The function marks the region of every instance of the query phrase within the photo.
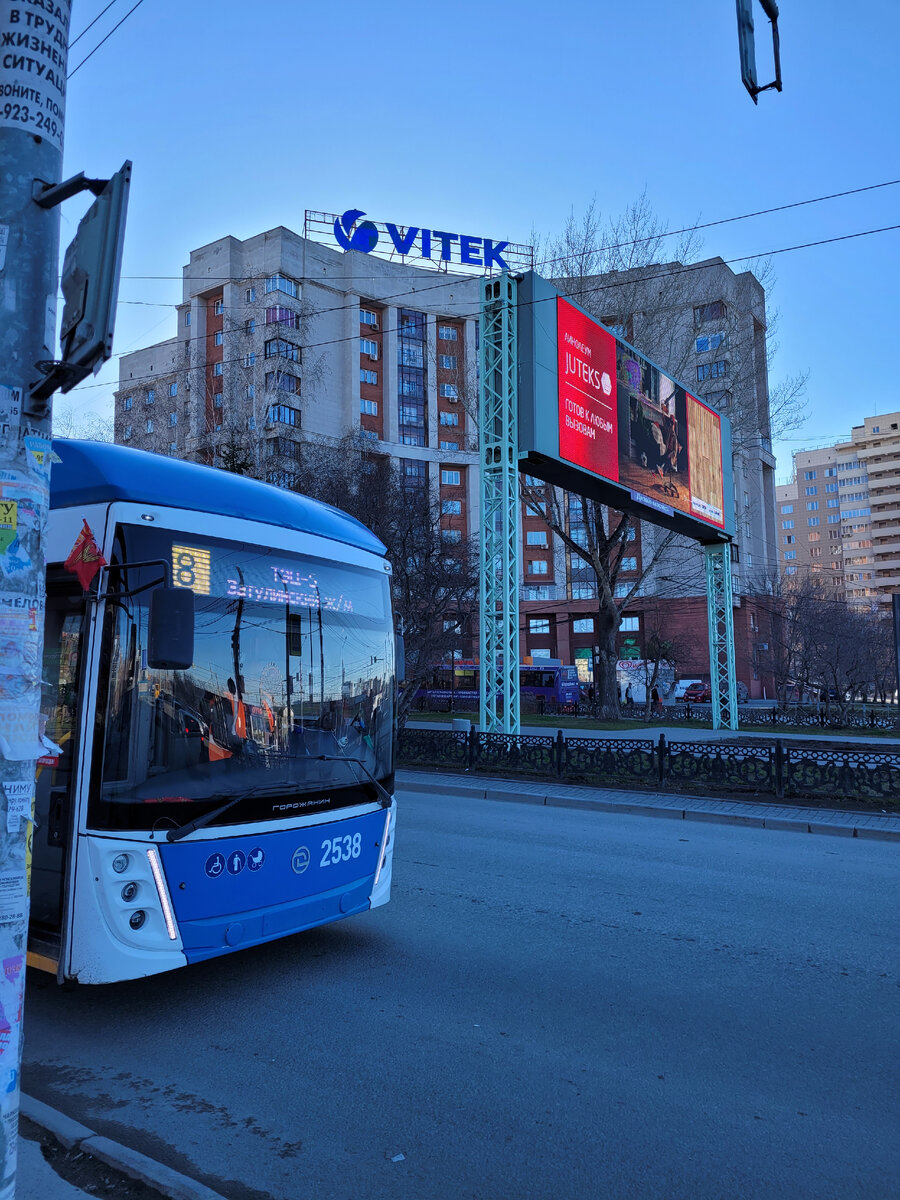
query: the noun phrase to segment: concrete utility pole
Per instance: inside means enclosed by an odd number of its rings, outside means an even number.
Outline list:
[[[45,591],[44,537],[49,501],[50,399],[32,400],[31,387],[43,377],[37,364],[55,360],[60,210],[39,205],[35,198],[46,184],[58,184],[61,178],[71,0],[0,0],[0,785],[0,1162],[0,1200],[11,1200],[15,1193],[22,1022],[29,896],[30,852],[36,759],[45,752],[42,743],[41,692]]]

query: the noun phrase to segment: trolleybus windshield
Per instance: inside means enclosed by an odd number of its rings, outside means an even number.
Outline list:
[[[366,770],[342,758],[357,759],[380,781],[390,775],[394,695],[393,641],[388,580],[385,573],[263,547],[151,528],[120,525],[109,579],[98,693],[89,823],[95,829],[172,829],[246,792],[246,798],[223,812],[213,825],[300,816],[377,799]],[[186,671],[153,670],[147,662],[150,589],[134,591],[163,577],[161,566],[126,565],[163,559],[176,587],[191,587],[195,596],[194,664]]]

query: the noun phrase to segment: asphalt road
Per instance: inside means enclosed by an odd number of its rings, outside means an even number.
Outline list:
[[[456,798],[403,794],[391,905],[328,928],[151,980],[70,992],[29,980],[23,1088],[102,1132],[188,1172],[235,1200],[269,1196],[284,1200],[801,1200],[887,1200],[900,1194],[897,844]]]

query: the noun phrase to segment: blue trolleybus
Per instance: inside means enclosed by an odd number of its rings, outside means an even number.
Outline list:
[[[394,818],[392,753],[395,687],[389,568],[382,544],[359,523],[327,505],[242,477],[109,444],[56,441],[48,535],[43,712],[51,748],[38,765],[28,962],[65,980],[102,983],[141,977],[251,946],[368,910],[389,899]],[[106,562],[86,591],[65,564],[86,522]]]

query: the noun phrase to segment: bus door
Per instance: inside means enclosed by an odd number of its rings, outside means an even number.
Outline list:
[[[85,595],[78,581],[70,574],[50,571],[47,581],[41,711],[46,720],[44,735],[60,749],[60,753],[48,751],[38,762],[36,771],[35,820],[32,836],[31,893],[28,961],[31,965],[57,972],[60,951],[69,847],[74,847],[76,758],[80,711]]]

